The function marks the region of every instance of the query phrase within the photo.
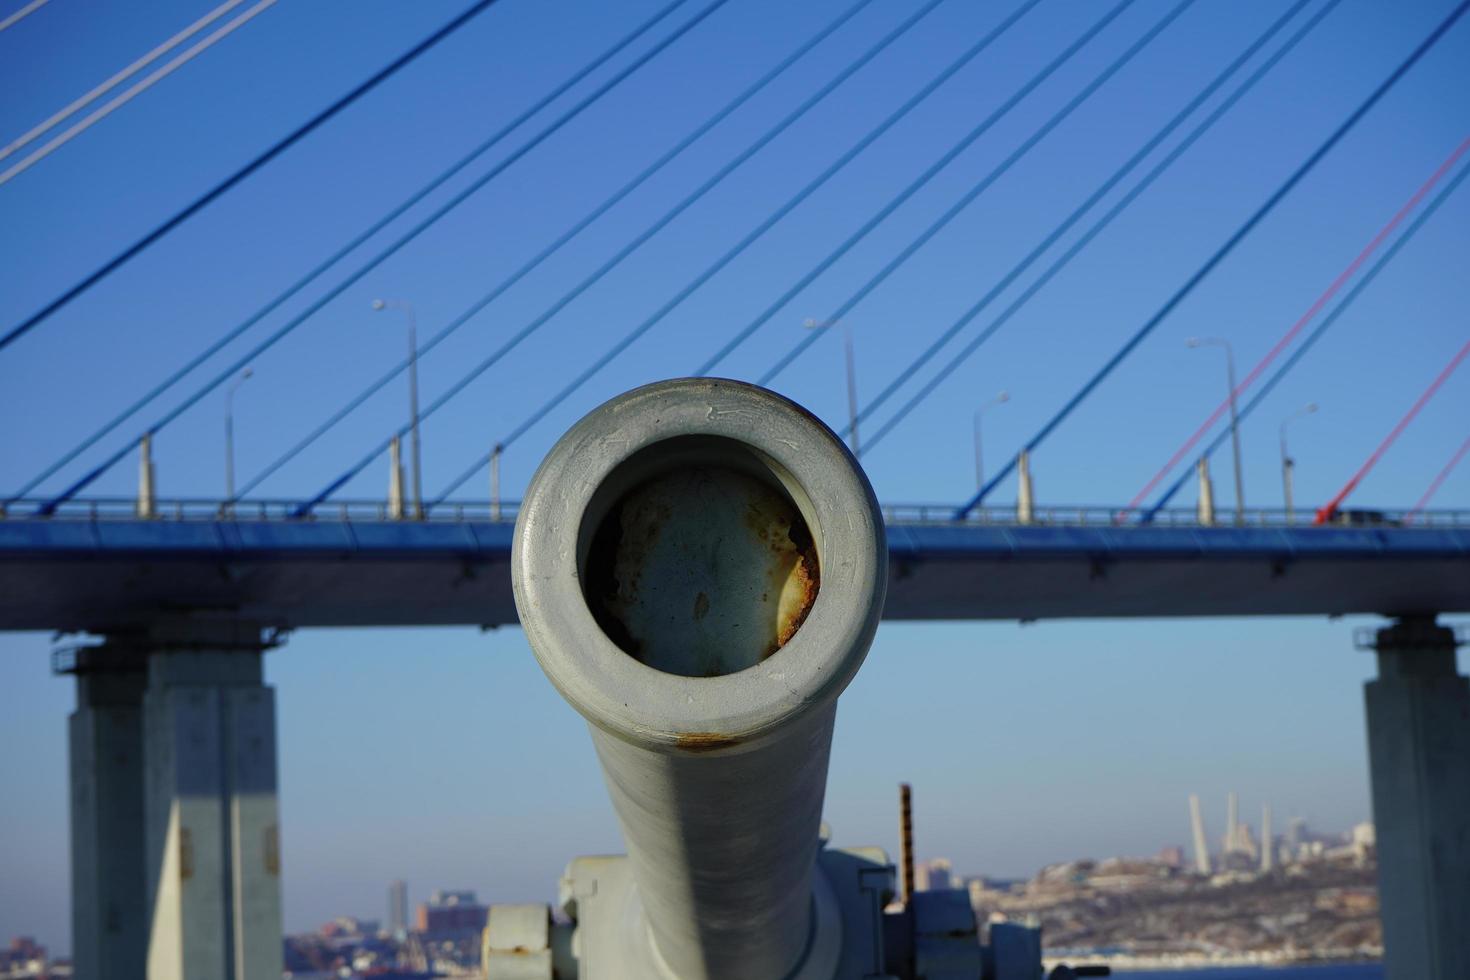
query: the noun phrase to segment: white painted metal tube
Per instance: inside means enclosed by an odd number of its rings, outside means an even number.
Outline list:
[[[881,612],[886,580],[886,546],[880,512],[870,486],[846,448],[818,419],[774,393],[738,382],[692,378],[651,385],[625,394],[587,415],[556,444],[530,484],[518,521],[512,563],[516,600],[531,646],[552,683],[587,720],[622,828],[649,933],[656,960],[677,980],[777,979],[796,972],[813,935],[812,881],[836,700],[865,657]]]

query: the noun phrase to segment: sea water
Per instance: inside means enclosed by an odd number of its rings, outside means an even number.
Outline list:
[[[1113,977],[1123,980],[1383,980],[1382,964],[1350,964],[1346,965],[1318,965],[1304,966],[1204,968],[1188,970],[1114,972]]]

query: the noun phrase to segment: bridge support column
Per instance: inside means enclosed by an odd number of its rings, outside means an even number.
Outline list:
[[[1470,906],[1470,680],[1456,672],[1456,634],[1430,617],[1407,617],[1378,632],[1372,646],[1377,652],[1379,676],[1365,687],[1373,807],[1376,835],[1387,980],[1453,980],[1470,976],[1470,935],[1464,918]]]
[[[77,708],[69,720],[72,905],[72,946],[76,976],[99,980],[133,980],[144,975],[148,928],[144,840],[142,703],[146,684],[146,664],[129,650],[110,650],[105,647],[89,652],[99,654],[69,667],[77,674]]]
[[[274,701],[273,691],[262,683],[262,631],[252,623],[188,621],[148,630],[148,680],[142,703],[144,840],[148,915],[147,980],[278,980],[283,969]]]

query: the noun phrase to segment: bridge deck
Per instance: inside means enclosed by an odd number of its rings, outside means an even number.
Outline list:
[[[263,520],[12,519],[0,520],[0,629],[103,630],[137,625],[174,610],[215,609],[248,615],[277,626],[498,625],[516,622],[508,572],[512,525],[509,521]],[[888,529],[892,566],[885,618],[898,620],[1001,619],[1456,612],[1470,611],[1470,528],[1116,526],[1105,524],[1003,526],[894,520]]]

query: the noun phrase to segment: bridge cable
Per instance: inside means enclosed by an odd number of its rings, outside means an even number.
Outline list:
[[[1167,138],[1295,16],[1310,0],[1301,0],[1289,8],[1158,131],[984,295],[948,327],[855,415],[858,423],[864,422],[946,345],[1036,262],[1090,210]],[[858,448],[860,457],[881,440],[1076,255],[1134,201],[1197,140],[1334,9],[1341,0],[1329,0],[1290,38],[1098,221],[1013,304],[952,359]],[[842,427],[840,435],[846,436],[852,428],[851,420]]]
[[[299,292],[334,265],[405,213],[532,117],[633,43],[687,0],[673,0],[510,121],[477,146],[336,250],[330,255],[115,416],[13,494],[8,503],[21,498],[78,457]],[[251,354],[261,352],[300,325],[298,320]]]
[[[1470,438],[1466,438],[1442,470],[1438,473],[1424,493],[1405,516],[1405,523],[1409,523],[1417,515],[1423,511],[1426,506],[1438,491],[1450,474],[1470,451]]]
[[[7,30],[46,4],[50,0],[29,0],[31,1],[0,21],[0,31]]]
[[[989,116],[972,130],[874,215],[857,231],[809,272],[751,323],[742,328],[720,353],[700,367],[695,373],[703,376],[722,357],[741,343],[800,291],[926,184],[1132,4],[1133,0],[1123,0]],[[547,415],[721,269],[800,200],[801,193],[732,249],[666,304],[625,335],[596,361],[522,422],[495,449],[502,449]],[[441,502],[489,461],[494,450],[467,469],[440,494],[435,503]],[[1155,34],[1194,0],[1184,0],[1149,36]],[[1004,24],[973,50],[974,54],[1010,24]],[[1012,18],[1017,18],[1029,8],[1022,8]],[[1137,50],[1132,50],[1120,60],[1126,60]]]
[[[422,358],[469,320],[557,252],[730,115],[737,110],[874,0],[858,0],[745,90],[699,125],[675,145],[492,289],[473,303],[415,351],[415,357]],[[240,499],[284,466],[406,370],[410,362],[405,358],[343,405],[337,411],[241,487],[234,499]]]
[[[851,250],[892,213],[1031,92],[1106,26],[1112,18],[1123,11],[1121,7],[1115,8],[1046,67],[893,199],[734,335],[725,345],[697,369],[696,375],[705,375],[783,309],[790,301]],[[1167,13],[1011,153],[945,211],[823,321],[833,323],[857,305],[1018,162],[1139,53],[1192,4],[1194,0],[1183,0]],[[759,384],[767,385],[824,332],[814,331],[809,332],[757,380]]]
[[[931,94],[934,90],[1042,0],[1026,0],[1021,7],[869,132],[689,284],[655,314],[641,324],[598,362],[592,374],[759,238]],[[554,304],[537,319],[549,317],[624,258],[692,201],[692,195],[668,212],[600,268]],[[820,90],[719,171],[694,193],[701,193],[775,137],[779,128],[793,123],[846,77],[846,71]],[[534,322],[452,385],[429,409],[435,411],[501,358],[538,322]],[[392,438],[385,440],[318,495],[297,509],[304,514],[352,478],[387,448]],[[569,385],[511,435],[516,438],[576,388]],[[891,33],[895,37],[936,6],[938,0],[931,0]],[[488,454],[455,481],[445,496],[490,460]],[[499,449],[508,444],[509,439],[498,444]],[[396,434],[401,436],[407,427],[401,427]],[[877,54],[876,46],[867,54]]]
[[[1467,341],[1451,359],[1358,470],[1332,499],[1317,511],[1313,520],[1313,525],[1321,525],[1331,520],[1346,497],[1350,495],[1402,433],[1470,352],[1470,341]]]
[[[76,99],[0,149],[0,160],[5,159],[93,102],[236,7],[246,0],[225,0],[209,12]]]
[[[1015,300],[949,360],[861,444],[859,457],[874,447],[998,331],[1159,178],[1337,6],[1341,0],[1329,0],[1319,11],[1244,81],[1035,280]],[[984,296],[970,307],[857,414],[856,421],[861,423],[881,406],[953,337],[983,311],[1086,212],[1153,149],[1199,104],[1194,101],[1122,167]],[[1201,101],[1235,70],[1238,64],[1258,47],[1258,41],[1200,94]],[[1276,32],[1278,25],[1293,16],[1300,7],[1292,7],[1260,40]],[[844,437],[852,427],[851,421],[841,428]]]
[[[274,5],[278,0],[259,0],[255,4],[69,127],[0,173],[0,187],[32,167],[191,61]]]
[[[1371,109],[1470,8],[1470,0],[1463,0],[1349,116],[1185,282],[1025,445],[1023,451],[1033,452],[1081,403],[1235,248]],[[957,520],[964,519],[1016,466],[1020,457],[1019,452],[954,514]]]
[[[247,364],[292,331],[400,249],[579,114],[627,77],[646,64],[730,0],[713,0],[707,6],[586,96],[485,173],[470,183],[433,212],[416,224],[305,309],[225,369],[146,431],[151,434],[168,424],[214,389],[230,380]],[[131,451],[132,443],[125,445],[100,465],[43,506],[46,513],[94,480]]]
[[[1470,165],[1466,165],[1419,214],[1342,299],[1330,314],[1322,320],[1250,399],[1239,408],[1238,417],[1242,421],[1255,410],[1295,366],[1342,316],[1403,248],[1470,175]],[[1192,467],[1185,470],[1156,501],[1140,514],[1139,523],[1151,523],[1156,515],[1181,490],[1192,474]],[[1196,459],[1195,464],[1211,455],[1225,443],[1231,433],[1228,428],[1220,431]]]
[[[1388,238],[1398,226],[1422,201],[1434,187],[1470,148],[1470,137],[1466,137],[1440,165],[1317,298],[1306,311],[1260,360],[1135,496],[1118,516],[1122,518],[1138,507],[1140,503],[1230,408],[1272,362],[1320,312]]]
[[[1032,5],[1026,5],[932,81],[928,86],[824,172],[658,309],[609,348],[597,360],[517,426],[503,441],[459,475],[433,502],[440,502],[488,463],[494,454],[530,429],[724,267],[836,171],[863,150],[903,114],[1029,10]],[[879,210],[856,234],[864,236],[992,126],[1134,1],[1123,0],[1059,56],[908,186]],[[784,299],[768,309],[756,323],[743,329],[735,340],[737,345],[784,303]],[[837,257],[831,254],[789,294],[799,290]],[[839,252],[855,243],[851,238]]]
[[[442,41],[498,0],[478,0],[470,7],[256,157],[137,240],[48,304],[0,337],[0,351],[13,342],[239,183]]]

